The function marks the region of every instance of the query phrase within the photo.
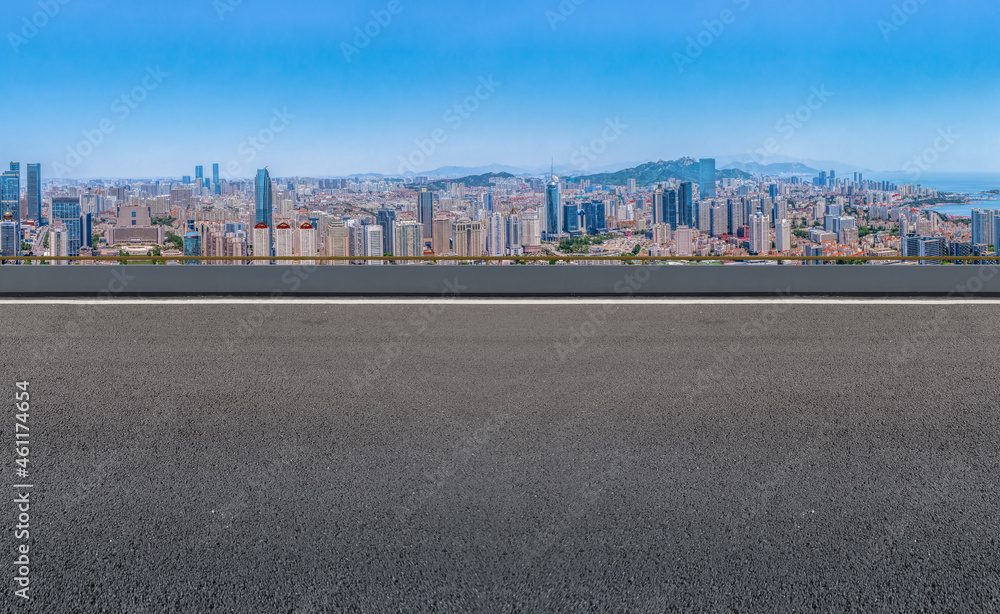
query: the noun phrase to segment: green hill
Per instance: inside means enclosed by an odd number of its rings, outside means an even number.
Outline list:
[[[635,179],[638,187],[643,187],[670,180],[698,182],[700,174],[700,164],[697,160],[685,157],[677,160],[667,161],[650,162],[637,167],[611,173],[604,173],[568,178],[569,181],[577,182],[583,179],[588,180],[594,185],[627,185],[628,179]],[[735,169],[717,171],[717,179],[735,178],[740,179],[751,179],[751,174]]]

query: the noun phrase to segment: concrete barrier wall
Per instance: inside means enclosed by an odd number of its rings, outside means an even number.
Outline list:
[[[907,296],[911,295],[1000,296],[1000,266],[761,266],[620,265],[576,266],[473,266],[454,265],[414,266],[154,266],[150,265],[78,266],[26,266],[0,265],[0,296],[175,296],[179,295],[334,296],[709,296],[812,295]]]

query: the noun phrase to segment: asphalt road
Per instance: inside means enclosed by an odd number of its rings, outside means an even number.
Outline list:
[[[15,596],[11,564],[3,608],[12,612],[348,612],[983,611],[1000,608],[999,306],[674,305],[576,306],[2,306],[0,312],[0,392],[13,402],[15,381],[31,381],[30,604]],[[1,422],[6,482],[14,485],[13,413]],[[9,531],[0,555],[11,563],[18,540]],[[16,524],[11,488],[4,522]]]

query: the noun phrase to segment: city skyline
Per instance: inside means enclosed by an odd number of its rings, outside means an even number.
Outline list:
[[[940,3],[878,5],[856,1],[818,3],[813,10],[790,14],[785,6],[752,0],[728,0],[690,6],[621,2],[613,6],[579,1],[476,6],[440,1],[411,6],[406,0],[338,7],[305,1],[294,12],[275,2],[193,1],[138,9],[118,0],[107,0],[94,6],[58,3],[47,15],[37,2],[16,2],[8,8],[9,80],[22,85],[22,96],[5,99],[7,113],[21,118],[8,127],[6,157],[42,163],[49,177],[82,178],[188,175],[193,160],[220,163],[222,177],[252,177],[254,170],[267,165],[274,176],[340,176],[365,173],[397,174],[407,163],[417,173],[451,165],[483,166],[495,163],[543,169],[551,159],[580,171],[685,156],[782,161],[788,159],[836,160],[881,172],[903,170],[914,157],[934,150],[933,171],[1000,172],[999,127],[993,113],[998,69],[989,60],[1000,47],[981,14],[992,10],[986,2],[966,2],[960,12]],[[115,37],[95,37],[92,33],[111,29]],[[955,136],[942,145],[939,130]]]

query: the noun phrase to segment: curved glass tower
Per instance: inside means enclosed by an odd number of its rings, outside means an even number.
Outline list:
[[[552,174],[551,181],[546,185],[545,196],[545,240],[552,240],[560,234],[563,226],[563,212],[561,204],[561,190],[559,178]]]
[[[266,168],[258,170],[255,182],[255,224],[265,223],[268,228],[268,250],[272,246],[274,237],[272,185],[268,170]]]

